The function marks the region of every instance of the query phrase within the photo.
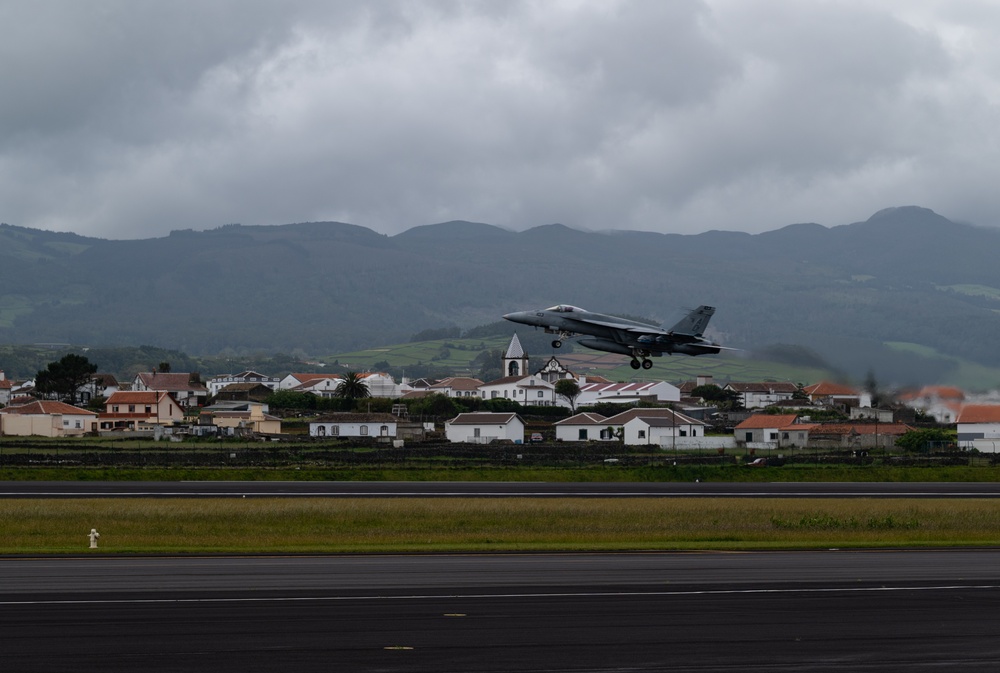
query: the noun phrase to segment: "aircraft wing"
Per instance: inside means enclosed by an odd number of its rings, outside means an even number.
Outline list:
[[[645,327],[626,325],[620,323],[608,321],[603,321],[589,318],[584,321],[588,324],[596,325],[638,334],[651,334],[664,335],[668,333],[664,330],[653,326]]]

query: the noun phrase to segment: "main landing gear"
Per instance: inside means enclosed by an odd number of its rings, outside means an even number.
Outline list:
[[[637,350],[633,352],[633,357],[630,363],[631,368],[638,370],[640,367],[647,370],[653,367],[653,362],[647,358],[649,352]]]

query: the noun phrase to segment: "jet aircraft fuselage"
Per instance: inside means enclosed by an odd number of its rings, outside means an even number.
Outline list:
[[[592,312],[567,304],[561,304],[546,309],[510,313],[503,316],[507,320],[518,323],[542,328],[548,333],[557,334],[558,338],[551,343],[554,348],[559,348],[564,340],[579,335],[592,337],[578,340],[580,344],[591,349],[630,355],[632,368],[650,368],[652,364],[647,357],[674,353],[694,356],[719,353],[724,347],[703,337],[703,332],[715,311],[714,307],[702,306],[690,312],[672,328],[668,329],[633,320]]]

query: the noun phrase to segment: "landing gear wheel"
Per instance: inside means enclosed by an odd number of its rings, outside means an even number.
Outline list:
[[[652,368],[653,364],[651,360],[646,359],[642,361],[641,366],[642,368],[647,370]]]
[[[638,370],[641,366],[639,360],[633,358],[630,363],[630,366],[634,369]]]
[[[553,340],[551,346],[556,349],[561,348],[562,344],[562,340]]]

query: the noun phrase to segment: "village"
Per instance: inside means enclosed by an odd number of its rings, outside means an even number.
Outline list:
[[[489,382],[458,376],[435,380],[395,380],[386,373],[368,372],[357,375],[368,399],[391,403],[391,411],[354,411],[321,412],[308,419],[308,438],[369,440],[403,446],[408,442],[439,438],[451,443],[610,442],[680,451],[741,449],[750,451],[797,448],[837,449],[863,452],[896,448],[898,439],[923,427],[949,429],[947,448],[996,454],[1000,436],[1000,401],[969,399],[960,388],[931,385],[887,400],[873,400],[870,392],[826,380],[805,385],[777,381],[715,382],[709,374],[676,385],[665,381],[615,382],[600,376],[574,374],[553,355],[540,370],[529,372],[529,359],[515,333],[503,355],[503,377]],[[130,382],[119,382],[110,374],[96,374],[77,391],[80,406],[38,395],[31,380],[15,382],[0,374],[0,436],[72,437],[129,435],[178,440],[188,437],[240,436],[274,440],[284,437],[282,416],[271,413],[267,400],[281,390],[329,399],[338,396],[344,377],[321,373],[292,373],[279,378],[252,371],[221,375],[203,381],[189,373],[140,372]],[[441,419],[410,419],[409,409],[413,402],[436,394],[476,408]],[[532,409],[552,411],[540,420],[525,421]],[[492,410],[487,402],[500,400],[516,409]],[[705,392],[715,390],[730,402],[722,406]],[[574,382],[568,390],[560,381]],[[95,410],[92,401],[104,402]]]

